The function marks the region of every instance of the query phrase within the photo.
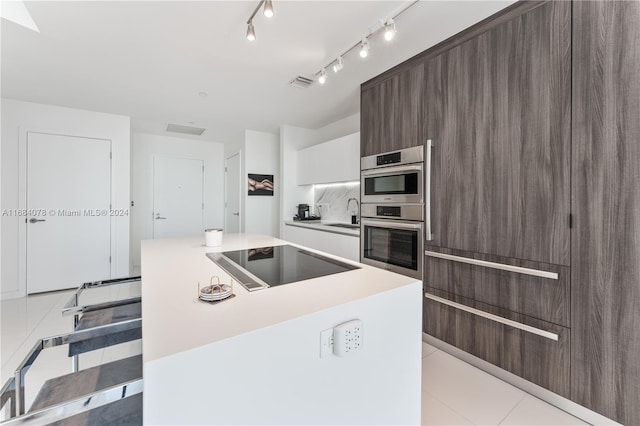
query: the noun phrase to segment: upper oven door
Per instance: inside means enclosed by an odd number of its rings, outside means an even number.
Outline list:
[[[422,279],[424,251],[423,240],[423,224],[419,222],[409,222],[393,220],[378,220],[362,219],[361,224],[361,262],[412,277]]]
[[[423,164],[417,164],[389,167],[361,171],[361,203],[423,203]]]

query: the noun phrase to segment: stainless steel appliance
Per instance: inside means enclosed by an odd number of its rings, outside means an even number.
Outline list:
[[[421,145],[403,150],[365,157],[361,159],[361,203],[382,203],[386,202],[397,203],[424,203],[423,186],[424,149]]]
[[[425,191],[429,197],[428,175],[425,185],[423,171],[425,166],[424,157],[425,152],[423,145],[397,151],[361,158],[361,248],[360,261],[364,263],[416,278],[422,279],[423,269],[425,228]],[[429,154],[432,145],[428,142]]]
[[[367,264],[416,278],[421,279],[423,270],[424,236],[423,205],[396,205],[383,204],[379,205],[362,205],[361,236],[361,262]]]
[[[238,282],[249,291],[253,291],[338,273],[346,272],[351,270],[360,269],[360,267],[317,254],[291,245],[286,245],[264,247],[216,253],[206,253],[209,258],[229,274]]]

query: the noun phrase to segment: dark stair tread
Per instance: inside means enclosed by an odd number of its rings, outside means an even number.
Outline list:
[[[141,318],[141,302],[88,312],[83,314],[75,330],[78,331],[86,329],[115,323],[128,320]],[[133,329],[127,330],[93,338],[69,344],[69,356],[73,356],[79,354],[142,338],[141,326]]]
[[[87,312],[82,315],[76,329],[76,331],[115,323],[132,319],[141,318],[141,302],[124,305]]]
[[[96,391],[142,377],[142,355],[135,356],[112,362],[47,380],[38,393],[30,410],[33,411],[78,398]]]
[[[103,425],[116,426],[137,426],[143,424],[143,417],[142,413],[143,403],[143,398],[142,394],[138,394],[119,401],[79,414],[70,417],[54,423],[50,423],[50,425],[59,426],[81,425],[94,426]]]

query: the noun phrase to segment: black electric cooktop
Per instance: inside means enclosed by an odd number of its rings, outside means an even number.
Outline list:
[[[274,246],[215,253],[207,253],[207,256],[223,269],[248,290],[252,291],[261,289],[358,269],[361,267],[349,264],[289,245]]]

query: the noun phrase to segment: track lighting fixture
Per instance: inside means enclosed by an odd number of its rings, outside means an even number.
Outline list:
[[[384,36],[385,40],[390,41],[394,38],[396,31],[395,23],[393,19],[391,17],[386,23],[384,27]]]
[[[274,14],[273,9],[272,0],[260,0],[260,1],[247,21],[247,26],[248,26],[247,30],[246,37],[249,41],[254,41],[256,38],[255,30],[252,21],[255,16],[261,7],[264,5],[263,12],[265,16],[271,18]]]
[[[274,14],[273,9],[272,0],[265,0],[263,12],[264,16],[265,16],[269,18],[273,17]]]
[[[359,54],[361,58],[367,58],[370,50],[370,43],[373,37],[381,33],[386,41],[390,41],[395,37],[396,29],[395,20],[412,7],[419,3],[419,0],[415,0],[410,3],[385,20],[380,18],[364,37],[352,45],[314,74],[320,84],[324,84],[327,78],[326,69],[332,66],[335,74],[342,70],[344,66],[343,57],[349,54],[354,50],[359,48]]]
[[[333,69],[334,73],[337,73],[342,70],[344,66],[342,56],[338,56],[336,60],[334,66],[333,64]]]
[[[369,44],[367,39],[366,37],[362,40],[359,54],[361,58],[365,58],[368,56],[369,48]]]
[[[256,39],[255,30],[253,25],[251,21],[249,21],[247,30],[246,37],[249,41],[253,41]]]
[[[327,77],[326,70],[323,68],[318,79],[318,81],[320,84],[324,84],[326,81]]]

